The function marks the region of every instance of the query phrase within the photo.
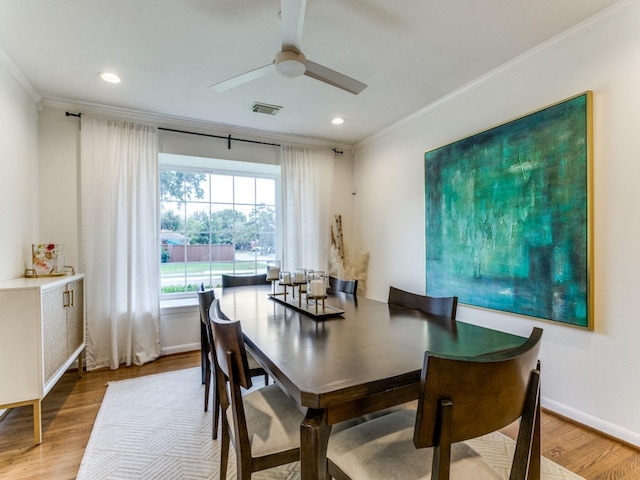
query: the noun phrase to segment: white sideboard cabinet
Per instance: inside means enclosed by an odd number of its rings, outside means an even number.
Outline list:
[[[37,445],[42,442],[41,401],[70,366],[77,360],[79,374],[82,375],[85,344],[84,274],[63,276],[40,278],[20,278],[0,283],[0,409],[32,405],[34,414],[34,440]]]

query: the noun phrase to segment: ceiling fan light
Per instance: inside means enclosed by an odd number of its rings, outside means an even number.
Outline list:
[[[275,64],[277,73],[288,78],[292,78],[300,76],[304,74],[306,70],[305,63],[305,56],[301,53],[286,50],[280,52],[276,55]]]
[[[304,74],[306,70],[305,65],[296,60],[288,60],[279,63],[276,67],[277,72],[281,75],[288,78],[292,78],[300,76]]]

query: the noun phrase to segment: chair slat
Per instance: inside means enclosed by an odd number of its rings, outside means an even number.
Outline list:
[[[425,295],[421,295],[405,291],[391,286],[389,290],[388,303],[391,305],[395,305],[415,310],[419,310],[432,315],[439,316],[455,320],[456,317],[458,298],[457,296],[443,297],[433,297]]]
[[[222,274],[222,287],[232,287],[254,285],[266,284],[271,283],[266,280],[266,272],[265,274],[249,275],[234,275]]]
[[[358,294],[357,293],[358,283],[357,279],[353,280],[349,280],[339,279],[333,276],[329,276],[329,284],[331,292],[342,292],[354,295]]]

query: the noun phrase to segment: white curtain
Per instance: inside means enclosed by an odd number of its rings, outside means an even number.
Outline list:
[[[159,298],[158,175],[157,128],[121,121],[97,119],[82,115],[81,124],[81,193],[83,261],[86,277],[87,349],[87,369],[106,367],[116,369],[121,364],[142,364],[157,358],[161,351]]]
[[[323,150],[286,146],[281,146],[281,168],[283,207],[283,269],[308,268],[327,271],[328,266],[328,252],[330,244],[330,232],[334,153],[327,149]]]

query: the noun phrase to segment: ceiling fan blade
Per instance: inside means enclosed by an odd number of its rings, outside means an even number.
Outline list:
[[[275,71],[275,67],[274,63],[271,63],[258,68],[233,77],[210,86],[215,92],[223,92],[230,89],[266,75]]]
[[[301,51],[302,36],[306,5],[306,0],[281,0],[281,24],[282,50],[293,50],[299,52]]]
[[[352,78],[313,62],[306,60],[305,63],[306,70],[304,74],[305,75],[320,81],[331,85],[356,95],[365,89],[367,85]]]

